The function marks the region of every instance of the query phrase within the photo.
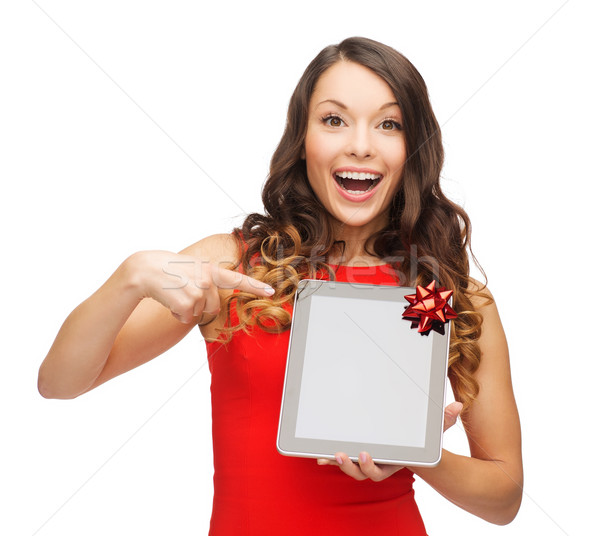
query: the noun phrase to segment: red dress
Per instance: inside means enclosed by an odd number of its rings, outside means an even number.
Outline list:
[[[207,342],[211,384],[214,458],[214,496],[210,536],[305,536],[426,535],[423,522],[414,499],[413,473],[404,468],[382,482],[357,481],[341,472],[337,466],[318,466],[316,460],[283,456],[275,449],[289,337],[289,331],[278,334],[269,334],[255,327],[250,335],[238,330],[227,345],[216,342]],[[389,265],[374,267],[337,267],[336,280],[395,285],[397,281]],[[232,307],[233,322],[238,322],[235,313]]]

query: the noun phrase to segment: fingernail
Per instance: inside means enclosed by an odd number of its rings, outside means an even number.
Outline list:
[[[272,295],[276,292],[275,291],[272,287],[268,286],[264,287],[264,291],[268,294],[266,295]]]
[[[364,453],[361,453],[359,457],[362,464],[367,462],[367,454],[363,452]]]
[[[343,460],[342,460],[341,456],[336,456],[335,458],[338,464],[342,465],[343,464]]]

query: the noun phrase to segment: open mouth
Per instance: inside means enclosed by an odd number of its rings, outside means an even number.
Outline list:
[[[372,174],[374,173],[356,172],[344,171],[335,173],[335,178],[338,184],[346,191],[351,194],[363,194],[371,190],[380,182],[382,175]]]

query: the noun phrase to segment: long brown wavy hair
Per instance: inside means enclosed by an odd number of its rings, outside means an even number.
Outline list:
[[[444,156],[440,128],[433,112],[425,83],[417,70],[402,54],[383,44],[366,38],[352,37],[322,50],[307,67],[290,100],[284,134],[271,160],[269,176],[261,192],[266,214],[251,213],[234,233],[240,246],[239,270],[270,285],[277,291],[272,298],[262,299],[242,292],[231,294],[225,306],[235,306],[239,322],[234,325],[229,321],[223,331],[228,341],[236,330],[248,331],[255,326],[270,332],[281,332],[289,328],[291,319],[290,304],[301,278],[314,278],[324,270],[333,280],[336,274],[327,263],[329,256],[344,251],[344,241],[335,236],[332,219],[309,185],[305,161],[301,158],[307,127],[310,98],[321,75],[338,61],[351,61],[368,68],[388,83],[401,109],[407,154],[399,190],[392,200],[387,227],[370,236],[365,245],[365,252],[378,257],[392,266],[401,284],[407,286],[424,285],[435,279],[437,284],[453,290],[453,305],[459,316],[452,324],[448,374],[457,400],[463,402],[465,412],[480,390],[474,376],[480,362],[479,338],[483,319],[474,309],[471,299],[474,295],[483,295],[482,289],[474,290],[469,274],[469,254],[471,250],[471,223],[465,211],[446,197],[439,186]]]

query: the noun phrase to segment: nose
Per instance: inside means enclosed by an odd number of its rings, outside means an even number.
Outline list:
[[[371,158],[374,153],[374,149],[372,141],[370,129],[366,126],[357,125],[350,129],[347,149],[347,153],[349,156],[353,156],[359,159]]]

